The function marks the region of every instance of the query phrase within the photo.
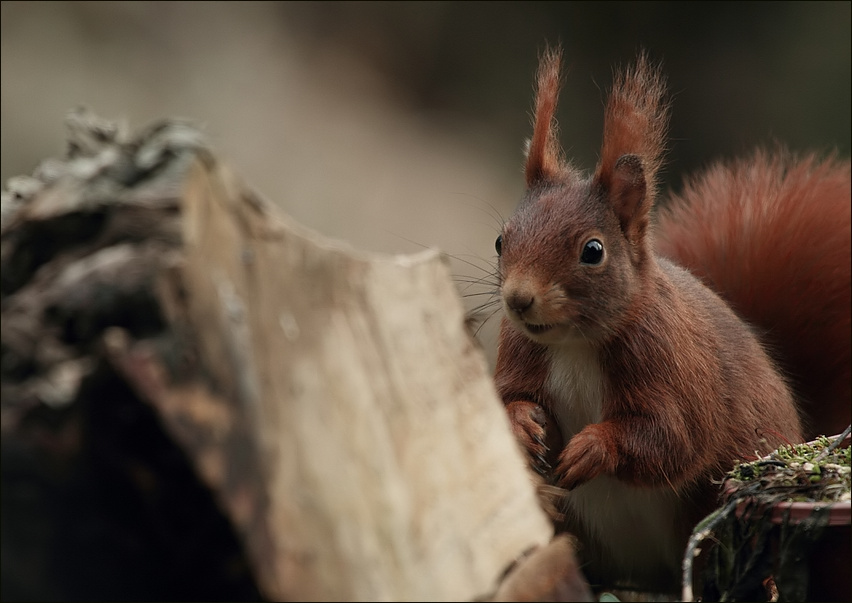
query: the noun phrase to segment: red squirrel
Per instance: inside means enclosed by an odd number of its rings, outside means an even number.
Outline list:
[[[733,223],[736,210],[714,210],[709,198],[725,204],[726,194],[715,189],[728,173],[722,167],[686,190],[682,210],[673,210],[663,222],[666,260],[655,246],[651,216],[666,137],[668,111],[663,76],[643,53],[634,66],[617,74],[606,106],[602,150],[593,175],[586,175],[563,160],[554,117],[560,85],[560,50],[549,49],[542,56],[537,78],[533,133],[528,145],[525,167],[526,194],[497,239],[499,293],[503,308],[495,380],[516,436],[536,469],[564,491],[564,514],[568,527],[581,539],[585,573],[592,584],[678,591],[683,550],[693,525],[718,504],[718,480],[739,460],[767,453],[782,444],[803,441],[803,428],[789,383],[754,332],[708,284],[716,284],[720,272],[782,283],[752,297],[758,306],[777,294],[788,297],[798,317],[821,308],[822,300],[809,298],[813,290],[783,291],[790,283],[783,273],[819,232],[795,233],[795,226],[773,224],[766,233],[753,228],[773,211],[760,198],[770,186],[748,172],[755,171],[767,179],[793,173],[778,160],[760,157],[729,172],[740,187],[757,186],[748,202],[756,205],[738,231],[713,233],[718,214]],[[824,263],[814,258],[814,271],[838,264],[840,293],[830,310],[845,316],[831,345],[845,361],[845,406],[848,419],[849,338],[849,165],[806,161],[792,170],[839,179],[828,194],[845,200],[846,210],[817,222],[845,221],[845,233],[831,239],[839,246]],[[746,257],[738,249],[743,240],[760,233],[771,247]],[[785,220],[821,211],[816,203],[789,213]],[[702,202],[707,211],[681,219]],[[711,260],[704,255],[706,248],[716,249]],[[697,271],[700,278],[671,260]],[[775,268],[762,279],[759,271]],[[802,191],[790,193],[791,204]],[[749,307],[737,306],[749,318]]]

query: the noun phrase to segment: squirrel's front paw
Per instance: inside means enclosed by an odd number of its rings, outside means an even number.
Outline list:
[[[514,435],[528,454],[531,467],[538,473],[545,477],[551,477],[552,467],[556,460],[556,454],[562,449],[562,437],[553,419],[541,405],[525,400],[520,400],[509,403],[506,408]]]
[[[616,452],[607,445],[608,438],[601,437],[605,434],[599,432],[604,428],[599,424],[593,424],[586,427],[574,436],[560,455],[556,471],[557,481],[560,486],[570,490],[602,474],[614,474],[616,466]]]

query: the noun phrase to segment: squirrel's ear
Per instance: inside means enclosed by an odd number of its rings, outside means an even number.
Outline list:
[[[560,85],[561,49],[558,47],[546,49],[540,60],[537,76],[537,87],[534,118],[533,134],[528,143],[525,168],[526,187],[531,188],[542,182],[555,179],[562,170],[561,152],[557,139],[557,128],[554,115],[557,104]]]
[[[665,83],[658,66],[651,63],[645,53],[640,53],[635,65],[623,71],[617,71],[605,112],[603,141],[600,160],[594,178],[601,190],[605,192],[622,224],[625,234],[642,235],[648,222],[648,214],[655,197],[657,174],[662,162],[668,116],[668,105],[665,99]]]
[[[624,154],[616,161],[612,170],[608,173],[609,181],[598,183],[619,220],[622,230],[629,241],[635,245],[640,243],[647,229],[652,201],[641,158],[633,154]]]

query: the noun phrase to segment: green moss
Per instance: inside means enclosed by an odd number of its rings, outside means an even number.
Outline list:
[[[697,525],[689,542],[684,560],[684,597],[692,601],[692,564],[702,541],[715,543],[705,553],[702,595],[704,601],[743,601],[768,600],[767,584],[772,585],[779,600],[800,601],[806,600],[809,577],[808,555],[819,544],[823,531],[828,525],[832,503],[850,501],[850,446],[839,447],[852,426],[838,438],[821,437],[805,444],[785,446],[754,462],[738,464],[728,475],[724,484],[725,504]],[[819,502],[807,518],[790,521],[791,509],[786,509],[779,525],[771,518],[775,502]]]
[[[783,446],[767,456],[753,462],[738,464],[727,476],[726,489],[729,493],[747,490],[751,496],[770,497],[774,503],[780,500],[796,502],[838,502],[850,500],[850,488],[852,473],[850,466],[850,446],[831,448],[833,440],[822,435],[814,441],[802,444]]]

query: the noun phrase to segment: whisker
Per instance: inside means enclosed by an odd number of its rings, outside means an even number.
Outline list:
[[[494,317],[494,315],[500,313],[500,308],[492,312],[484,319],[473,333],[474,337],[478,336],[480,331],[490,319]]]
[[[386,233],[399,239],[424,249],[434,249],[434,247],[427,245],[404,236],[397,233],[389,230],[385,230]]]
[[[490,273],[479,277],[475,277],[464,275],[454,275],[453,279],[459,288],[459,293],[465,295],[471,288],[482,287],[495,294],[499,291],[500,285],[499,278],[495,273]]]
[[[489,312],[488,317],[484,320],[486,321],[497,313],[503,309],[495,304],[486,303],[488,304],[483,304],[474,308],[465,314],[468,318],[479,319],[480,315]],[[495,308],[492,311],[491,308]]]
[[[480,303],[469,311],[474,312],[493,306],[501,304],[501,299],[495,296],[492,296],[492,298]]]
[[[468,284],[458,289],[458,294],[463,298],[486,295],[497,296],[499,292],[496,288],[488,288],[484,290],[477,290],[476,287],[485,287],[485,284],[477,283],[472,284]]]
[[[487,274],[481,277],[476,277],[465,275],[454,275],[453,280],[458,283],[477,285],[490,286],[495,288],[499,288],[499,280],[496,274]]]
[[[494,296],[498,295],[496,291],[484,291],[486,292],[467,293],[462,295],[462,297],[467,298],[482,296],[486,295],[490,296]]]
[[[480,271],[487,272],[487,270],[480,265],[476,264],[469,260],[467,260],[460,256],[454,255],[448,253],[444,253],[445,256],[465,264]],[[493,270],[494,268],[493,264],[487,261],[472,254],[466,254],[470,257],[474,257],[480,261],[485,262],[487,266]]]
[[[467,279],[474,279],[483,281],[489,278],[497,279],[499,277],[499,273],[495,271],[483,271],[480,276],[477,276],[463,273],[454,275],[454,278]]]
[[[441,251],[441,255],[471,267],[478,272],[480,276],[457,274],[453,274],[453,280],[459,289],[458,294],[465,299],[471,299],[485,297],[491,298],[470,310],[466,314],[467,319],[481,320],[477,315],[487,311],[490,312],[475,331],[474,336],[481,330],[482,326],[501,310],[499,291],[501,279],[498,268],[494,263],[475,254],[453,254]],[[505,220],[498,210],[491,205],[486,203],[491,211],[487,211],[481,207],[474,205],[478,209],[486,213],[499,224],[499,229],[502,230]],[[390,234],[413,245],[426,249],[434,249],[429,246],[396,233],[391,232]],[[475,287],[485,287],[485,291],[469,291]]]

